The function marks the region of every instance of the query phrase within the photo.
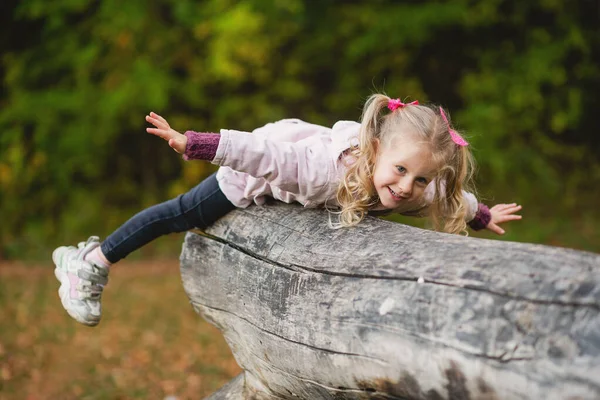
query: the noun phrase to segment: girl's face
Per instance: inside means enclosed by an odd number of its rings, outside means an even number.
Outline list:
[[[394,209],[421,198],[426,187],[434,177],[435,172],[430,151],[424,144],[415,143],[411,138],[403,135],[394,139],[392,144],[384,148],[377,139],[376,147],[378,154],[374,169],[373,182],[382,206],[387,209]]]

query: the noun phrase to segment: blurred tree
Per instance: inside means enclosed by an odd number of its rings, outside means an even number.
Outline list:
[[[515,200],[530,204],[529,210],[559,222],[573,217],[574,209],[594,214],[600,186],[599,142],[595,114],[600,86],[599,4],[594,0],[521,2],[515,0],[396,2],[377,0],[360,2],[283,0],[129,1],[55,0],[3,1],[0,71],[4,80],[0,95],[0,212],[4,221],[0,228],[0,257],[18,257],[93,233],[106,234],[140,208],[181,193],[213,170],[207,163],[183,163],[158,139],[145,134],[144,115],[153,110],[166,116],[175,128],[215,131],[223,127],[249,130],[272,120],[293,116],[328,125],[339,119],[359,119],[362,101],[373,91],[443,104],[454,112],[456,126],[467,131],[481,167],[481,194],[493,193],[498,201]],[[532,240],[532,235],[516,235],[516,239]]]

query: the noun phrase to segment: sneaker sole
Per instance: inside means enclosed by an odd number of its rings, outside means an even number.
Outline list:
[[[56,278],[61,284],[58,291],[59,297],[64,308],[71,317],[81,324],[88,326],[96,326],[100,321],[100,319],[85,319],[79,314],[68,307],[69,302],[68,299],[70,291],[70,282],[66,272],[63,268],[59,267],[60,253],[64,247],[59,247],[53,251],[52,256],[53,263],[55,264],[55,268],[54,273]]]

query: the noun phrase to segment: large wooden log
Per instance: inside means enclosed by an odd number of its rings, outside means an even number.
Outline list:
[[[237,362],[244,370],[244,379],[237,378],[232,396],[220,398],[296,399],[558,399],[600,399],[600,255],[547,246],[470,238],[433,232],[372,218],[351,229],[331,230],[327,225],[327,211],[280,204],[236,210],[201,234],[187,233],[181,256],[181,270],[184,286],[194,308],[223,332]]]
[[[243,374],[236,377],[229,382],[225,385],[218,391],[209,396],[206,400],[236,400],[243,399],[250,396],[245,392],[245,378]]]

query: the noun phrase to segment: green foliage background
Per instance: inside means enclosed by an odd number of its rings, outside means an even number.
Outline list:
[[[600,251],[598,198],[600,190],[600,139],[597,113],[600,108],[600,7],[597,1],[544,0],[529,2],[513,0],[394,1],[208,0],[119,1],[63,0],[9,0],[1,3],[0,120],[0,259],[40,257],[57,245],[84,239],[91,234],[106,235],[137,210],[185,191],[213,170],[207,163],[185,163],[159,139],[146,134],[144,116],[151,110],[166,116],[177,130],[217,131],[221,128],[248,130],[280,118],[295,117],[329,126],[339,119],[358,119],[363,101],[374,91],[384,91],[392,96],[441,103],[452,111],[456,127],[466,131],[479,165],[479,194],[488,204],[516,201],[524,205],[522,222],[510,225],[507,239],[551,244]]]

